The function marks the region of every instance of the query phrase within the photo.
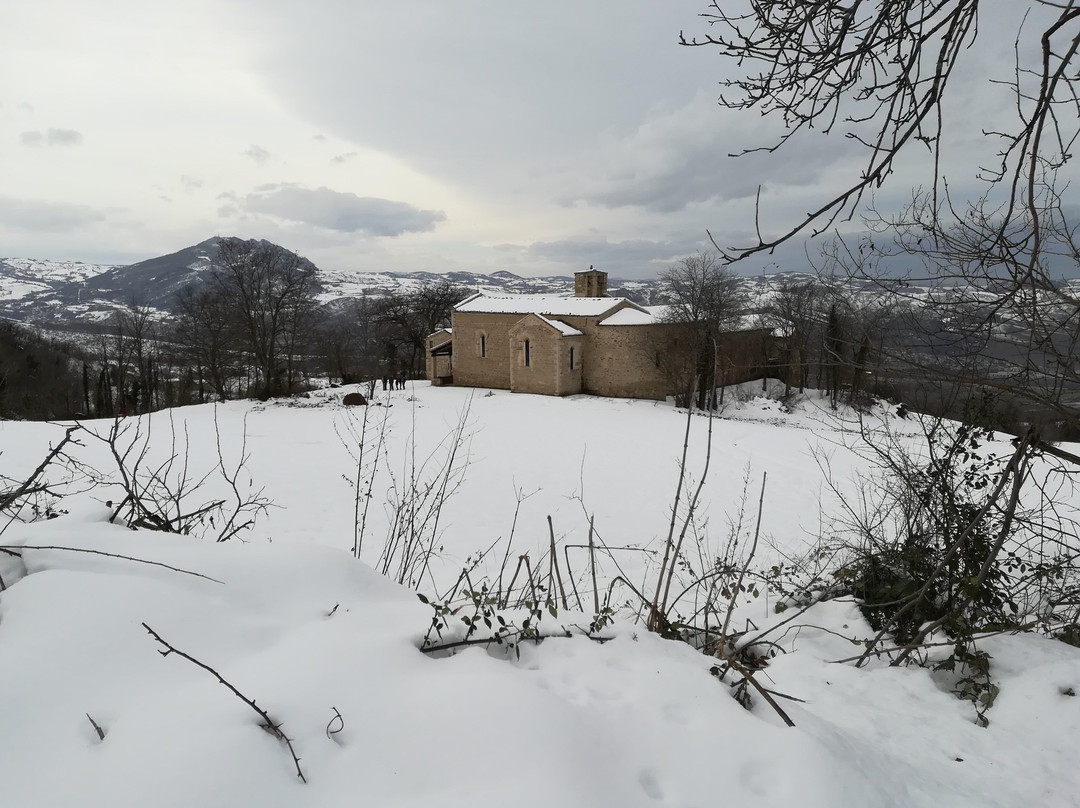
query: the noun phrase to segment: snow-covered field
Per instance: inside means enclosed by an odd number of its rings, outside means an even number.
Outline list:
[[[57,518],[4,523],[3,546],[22,545],[21,557],[0,555],[0,806],[487,806],[1061,806],[1080,805],[1075,745],[1080,728],[1080,649],[1026,635],[985,640],[1000,693],[982,729],[970,703],[958,700],[927,669],[842,664],[872,632],[853,603],[823,602],[773,636],[784,651],[759,676],[767,686],[800,701],[782,701],[794,729],[759,699],[745,711],[710,670],[718,660],[648,633],[627,608],[598,641],[575,634],[517,646],[517,654],[471,646],[452,656],[421,653],[433,609],[378,572],[386,538],[402,508],[426,516],[433,563],[413,569],[421,591],[434,600],[453,586],[464,563],[486,548],[470,579],[508,577],[522,555],[544,569],[553,531],[566,579],[574,578],[586,608],[543,618],[548,626],[586,626],[592,617],[587,545],[591,518],[600,559],[597,588],[605,592],[618,575],[648,588],[668,530],[687,418],[667,404],[582,397],[562,399],[416,385],[405,391],[375,393],[379,406],[344,409],[338,389],[287,402],[193,407],[125,423],[145,439],[147,469],[176,453],[189,463],[170,472],[196,481],[222,457],[228,471],[247,453],[237,490],[273,503],[244,537],[224,543],[109,524],[118,489],[54,476]],[[760,564],[798,555],[831,528],[839,512],[835,489],[853,496],[871,472],[853,427],[811,398],[790,409],[765,398],[732,403],[712,425],[713,437],[693,551],[704,567],[736,537],[744,547],[754,530],[762,495]],[[65,432],[62,425],[0,422],[0,475],[24,480]],[[692,418],[687,470],[695,487],[706,463],[708,418]],[[105,446],[84,435],[72,455],[103,473],[111,469]],[[779,619],[765,595],[740,607],[739,619],[761,627]],[[218,675],[277,722],[295,750],[259,727],[262,720]],[[918,440],[916,426],[880,407],[873,421]],[[197,504],[230,492],[213,478],[191,498]],[[447,492],[435,524],[426,491]],[[628,602],[626,587],[615,582],[615,603]]]

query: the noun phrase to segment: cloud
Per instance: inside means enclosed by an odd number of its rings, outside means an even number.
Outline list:
[[[528,256],[565,264],[574,269],[583,269],[590,265],[609,271],[621,277],[655,274],[657,270],[668,266],[676,260],[697,250],[699,245],[689,240],[683,242],[638,240],[610,241],[595,237],[531,243],[524,251]],[[499,251],[507,251],[510,245],[499,245]]]
[[[331,162],[337,164],[341,164],[358,155],[358,153],[354,151],[334,156],[331,158]]]
[[[563,195],[559,201],[567,205],[580,202],[612,209],[636,207],[655,213],[676,213],[698,203],[729,202],[752,199],[760,186],[771,189],[811,186],[825,181],[839,166],[864,156],[841,138],[807,137],[774,152],[761,151],[734,157],[745,149],[776,144],[783,132],[771,121],[756,120],[748,126],[745,119],[718,108],[714,100],[702,94],[683,108],[649,118],[629,135],[603,144],[584,161],[587,166],[571,192]]]
[[[422,210],[402,202],[338,192],[325,187],[310,189],[292,185],[262,186],[245,198],[244,207],[248,212],[267,214],[291,221],[304,223],[331,230],[380,237],[394,237],[409,232],[427,232],[446,219],[444,211]]]
[[[71,146],[80,145],[83,141],[83,136],[80,132],[70,129],[50,128],[44,131],[33,130],[20,133],[20,142],[26,147],[57,146]]]
[[[59,202],[48,202],[0,196],[0,219],[7,228],[56,233],[69,232],[106,219],[104,213],[88,206]]]
[[[243,153],[259,165],[265,165],[272,156],[270,152],[257,145],[253,144]]]

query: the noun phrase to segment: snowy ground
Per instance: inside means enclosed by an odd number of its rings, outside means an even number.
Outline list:
[[[784,701],[793,729],[760,700],[746,712],[710,672],[717,660],[648,633],[626,613],[597,642],[582,636],[519,644],[520,656],[475,646],[438,659],[419,651],[433,613],[413,592],[374,572],[403,491],[434,484],[455,430],[463,434],[435,535],[438,557],[418,584],[430,596],[447,591],[469,556],[492,547],[473,575],[497,577],[512,529],[511,567],[523,553],[540,565],[549,544],[548,515],[560,547],[587,543],[590,516],[601,546],[600,589],[619,573],[645,585],[668,528],[687,418],[666,404],[581,397],[561,399],[416,386],[375,396],[383,406],[369,406],[360,490],[374,477],[361,557],[354,560],[356,440],[365,411],[340,407],[341,389],[286,403],[186,408],[141,422],[149,464],[186,447],[192,480],[218,462],[215,420],[227,469],[248,453],[241,491],[261,491],[275,505],[243,539],[220,543],[109,524],[115,489],[73,481],[57,518],[7,524],[0,542],[24,546],[21,557],[0,556],[0,717],[0,806],[452,806],[456,805],[587,806],[1062,806],[1079,805],[1080,649],[1024,635],[986,640],[1000,692],[987,728],[976,727],[972,705],[958,700],[925,669],[839,665],[872,633],[853,604],[824,602],[774,636],[785,651],[766,669],[767,686],[803,701]],[[730,402],[714,431],[699,536],[703,560],[752,532],[765,474],[762,561],[798,554],[837,518],[836,488],[851,495],[870,471],[853,430],[812,397],[791,410],[767,399]],[[64,432],[59,425],[1,422],[0,474],[23,480]],[[208,666],[268,713],[292,741],[306,784],[285,745],[260,727],[254,710],[180,651]],[[705,464],[707,418],[693,418],[688,470],[695,484]],[[763,598],[739,612],[761,628],[778,619]],[[109,469],[104,447],[86,440],[76,455],[96,469]],[[882,407],[873,419],[917,440],[917,427]],[[567,573],[587,587],[586,554],[572,547]],[[564,612],[547,625],[587,625],[590,615]],[[168,565],[172,568],[72,550],[96,550]],[[223,488],[210,482],[193,499],[204,501]],[[168,655],[143,624],[178,650]]]

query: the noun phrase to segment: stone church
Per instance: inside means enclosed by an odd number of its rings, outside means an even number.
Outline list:
[[[427,375],[432,384],[503,389],[519,392],[561,396],[582,393],[603,396],[662,400],[690,389],[692,371],[686,357],[686,326],[663,321],[663,307],[644,307],[627,299],[607,297],[607,273],[591,269],[575,274],[575,296],[475,294],[453,307],[451,328],[439,330],[427,338]],[[767,376],[794,378],[797,368],[785,339],[753,323],[745,323],[725,334],[717,358],[717,384],[730,384]]]

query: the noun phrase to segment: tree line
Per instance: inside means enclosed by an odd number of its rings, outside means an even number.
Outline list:
[[[700,408],[719,406],[724,384],[767,376],[783,379],[792,389],[821,391],[835,408],[842,403],[864,408],[876,399],[891,400],[910,410],[1019,434],[1034,423],[1048,439],[1077,439],[1080,429],[1073,402],[1080,401],[1080,380],[1073,360],[1078,306],[1038,307],[1037,318],[1021,306],[998,307],[978,283],[918,284],[900,278],[868,280],[867,260],[881,257],[868,246],[859,251],[838,239],[826,244],[812,272],[771,282],[755,296],[719,252],[704,252],[683,259],[661,273],[659,297],[667,306],[661,318],[671,327],[666,339],[677,348],[656,356],[683,402],[692,400]],[[757,331],[758,338],[739,342],[738,335]]]
[[[174,406],[247,397],[261,399],[303,392],[317,378],[348,384],[381,377],[423,377],[425,368],[425,337],[450,322],[451,308],[472,291],[444,280],[420,284],[383,296],[320,303],[316,267],[296,254],[269,242],[222,238],[213,270],[178,293],[172,317],[134,302],[116,311],[108,325],[77,349],[9,323],[0,330],[0,413],[3,417],[54,418],[143,413]],[[691,357],[671,369],[687,398],[696,394],[698,407],[719,404],[715,391],[731,381],[723,365],[734,349],[730,337],[747,315],[779,336],[776,356],[758,356],[756,371],[785,379],[793,388],[825,390],[834,406],[843,401],[862,406],[874,396],[903,400],[914,410],[974,419],[987,426],[1018,431],[1021,422],[1036,419],[1059,424],[1053,404],[1077,393],[1073,385],[1051,385],[1073,371],[1064,358],[1071,345],[1045,336],[1046,329],[1061,326],[1048,312],[1040,312],[1039,330],[1022,318],[1014,318],[1011,333],[981,331],[972,325],[985,321],[984,305],[955,289],[920,298],[852,284],[852,251],[838,244],[824,253],[819,272],[773,283],[762,299],[750,300],[744,284],[720,254],[707,252],[686,257],[661,274],[658,297],[668,304],[667,321],[679,325],[680,355]],[[1022,349],[1034,336],[1041,346],[1038,351]]]
[[[316,378],[347,384],[382,376],[418,378],[425,372],[424,338],[449,322],[451,306],[471,292],[445,281],[425,283],[380,297],[322,303],[316,266],[293,252],[266,241],[221,238],[212,270],[178,292],[171,314],[134,301],[116,311],[109,322],[79,346],[38,336],[31,328],[9,323],[0,328],[0,417],[31,418],[106,417],[149,412],[168,407],[241,398],[267,399],[309,390]]]

